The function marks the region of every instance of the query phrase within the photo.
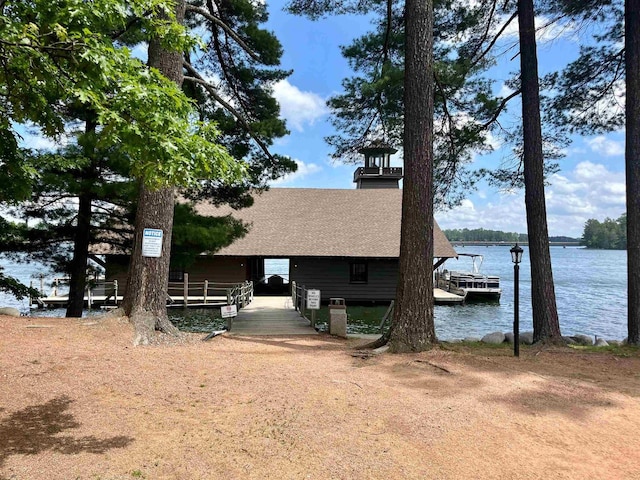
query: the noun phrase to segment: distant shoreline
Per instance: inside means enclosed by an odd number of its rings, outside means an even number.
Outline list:
[[[454,246],[502,246],[509,247],[513,246],[517,242],[493,241],[456,241],[450,240],[450,243]],[[579,241],[552,241],[548,244],[552,246],[584,247]],[[522,246],[528,246],[528,241],[518,242],[517,243]]]

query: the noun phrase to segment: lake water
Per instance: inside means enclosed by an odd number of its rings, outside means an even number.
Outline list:
[[[579,333],[613,339],[624,339],[627,335],[627,323],[626,251],[590,250],[572,247],[551,247],[551,253],[556,295],[562,333],[568,335]],[[508,247],[504,246],[485,247],[458,247],[459,253],[478,253],[484,256],[482,273],[500,276],[503,296],[498,304],[471,304],[452,306],[436,306],[435,313],[436,332],[438,337],[443,340],[473,336],[480,336],[493,331],[511,331],[513,324],[513,289],[514,271]],[[528,252],[526,246],[520,270],[520,331],[532,330],[532,319],[530,273]],[[27,284],[33,279],[35,287],[39,286],[38,274],[46,273],[39,264],[18,264],[5,260],[0,260],[6,274],[16,277]],[[13,306],[32,315],[64,315],[64,310],[29,310],[28,300],[18,301],[0,292],[0,306]],[[288,278],[288,260],[274,260],[265,265],[267,274],[280,274]],[[454,270],[469,270],[471,265],[469,258],[447,260],[447,268]]]
[[[627,335],[626,251],[614,250],[591,250],[573,247],[551,247],[552,266],[558,312],[563,335],[584,334],[612,339],[624,339]],[[470,304],[459,306],[436,306],[435,320],[437,336],[442,339],[461,338],[465,336],[481,336],[491,331],[511,331],[513,327],[514,305],[514,270],[508,246],[493,246],[489,247],[455,247],[459,253],[478,253],[484,256],[482,272],[486,274],[499,275],[501,282],[502,296],[499,304]],[[528,248],[524,247],[523,261],[520,265],[520,331],[532,331],[531,281]],[[448,269],[465,269],[463,265],[470,265],[470,260],[461,256],[460,260],[447,260]]]

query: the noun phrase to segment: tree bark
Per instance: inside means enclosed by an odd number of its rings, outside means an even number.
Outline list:
[[[434,91],[433,80],[433,6],[431,0],[407,0],[405,8],[405,20],[406,36],[404,94],[404,156],[405,176],[403,182],[402,224],[398,284],[396,294],[396,305],[389,340],[390,352],[422,351],[431,347],[436,340],[434,321],[433,290],[433,138]]]
[[[626,181],[627,229],[628,309],[628,342],[635,345],[640,344],[640,0],[625,0],[625,55],[626,77],[626,145],[625,149]]]
[[[523,124],[525,200],[527,220],[531,271],[534,341],[546,343],[563,343],[557,311],[549,245],[545,199],[543,157],[538,72],[535,32],[533,0],[519,0],[518,4]]]
[[[65,317],[81,317],[83,312],[88,256],[91,232],[92,207],[93,195],[91,188],[96,175],[94,162],[95,152],[93,139],[88,144],[85,148],[85,155],[92,160],[90,165],[84,170],[81,179],[81,191],[78,197],[78,206],[77,221],[74,238],[73,256],[70,268],[69,297]],[[94,135],[97,124],[94,119],[86,121],[85,132],[89,135]]]
[[[92,195],[88,192],[83,192],[79,197],[77,223],[74,240],[74,245],[73,256],[70,268],[69,295],[69,300],[66,311],[66,317],[81,317],[84,306],[84,295],[87,282],[86,281],[87,266],[90,237],[92,206]]]
[[[141,182],[135,225],[135,240],[128,277],[127,287],[123,307],[126,314],[134,325],[136,333],[134,344],[148,344],[155,329],[174,335],[179,333],[176,327],[171,324],[167,314],[166,306],[175,196],[174,188],[149,189],[145,184]],[[181,87],[183,79],[183,57],[181,52],[169,51],[165,50],[158,39],[152,39],[149,44],[148,55],[148,65],[157,68],[161,73]],[[163,231],[162,255],[158,257],[142,257],[142,237],[144,228],[155,228]],[[175,9],[176,21],[182,23],[184,19],[185,0],[177,0]]]

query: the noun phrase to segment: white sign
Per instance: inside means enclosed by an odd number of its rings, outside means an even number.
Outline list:
[[[162,252],[163,234],[163,230],[157,229],[146,228],[143,230],[142,251],[142,257],[161,257]]]
[[[320,305],[321,291],[319,290],[307,290],[307,308],[312,310],[316,310],[320,309]]]
[[[235,305],[226,305],[221,307],[221,312],[222,318],[226,318],[233,317],[237,316],[237,306]]]

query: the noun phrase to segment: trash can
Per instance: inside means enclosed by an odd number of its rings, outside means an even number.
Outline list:
[[[347,321],[346,306],[344,298],[330,298],[329,307],[329,333],[343,338],[347,338]]]

